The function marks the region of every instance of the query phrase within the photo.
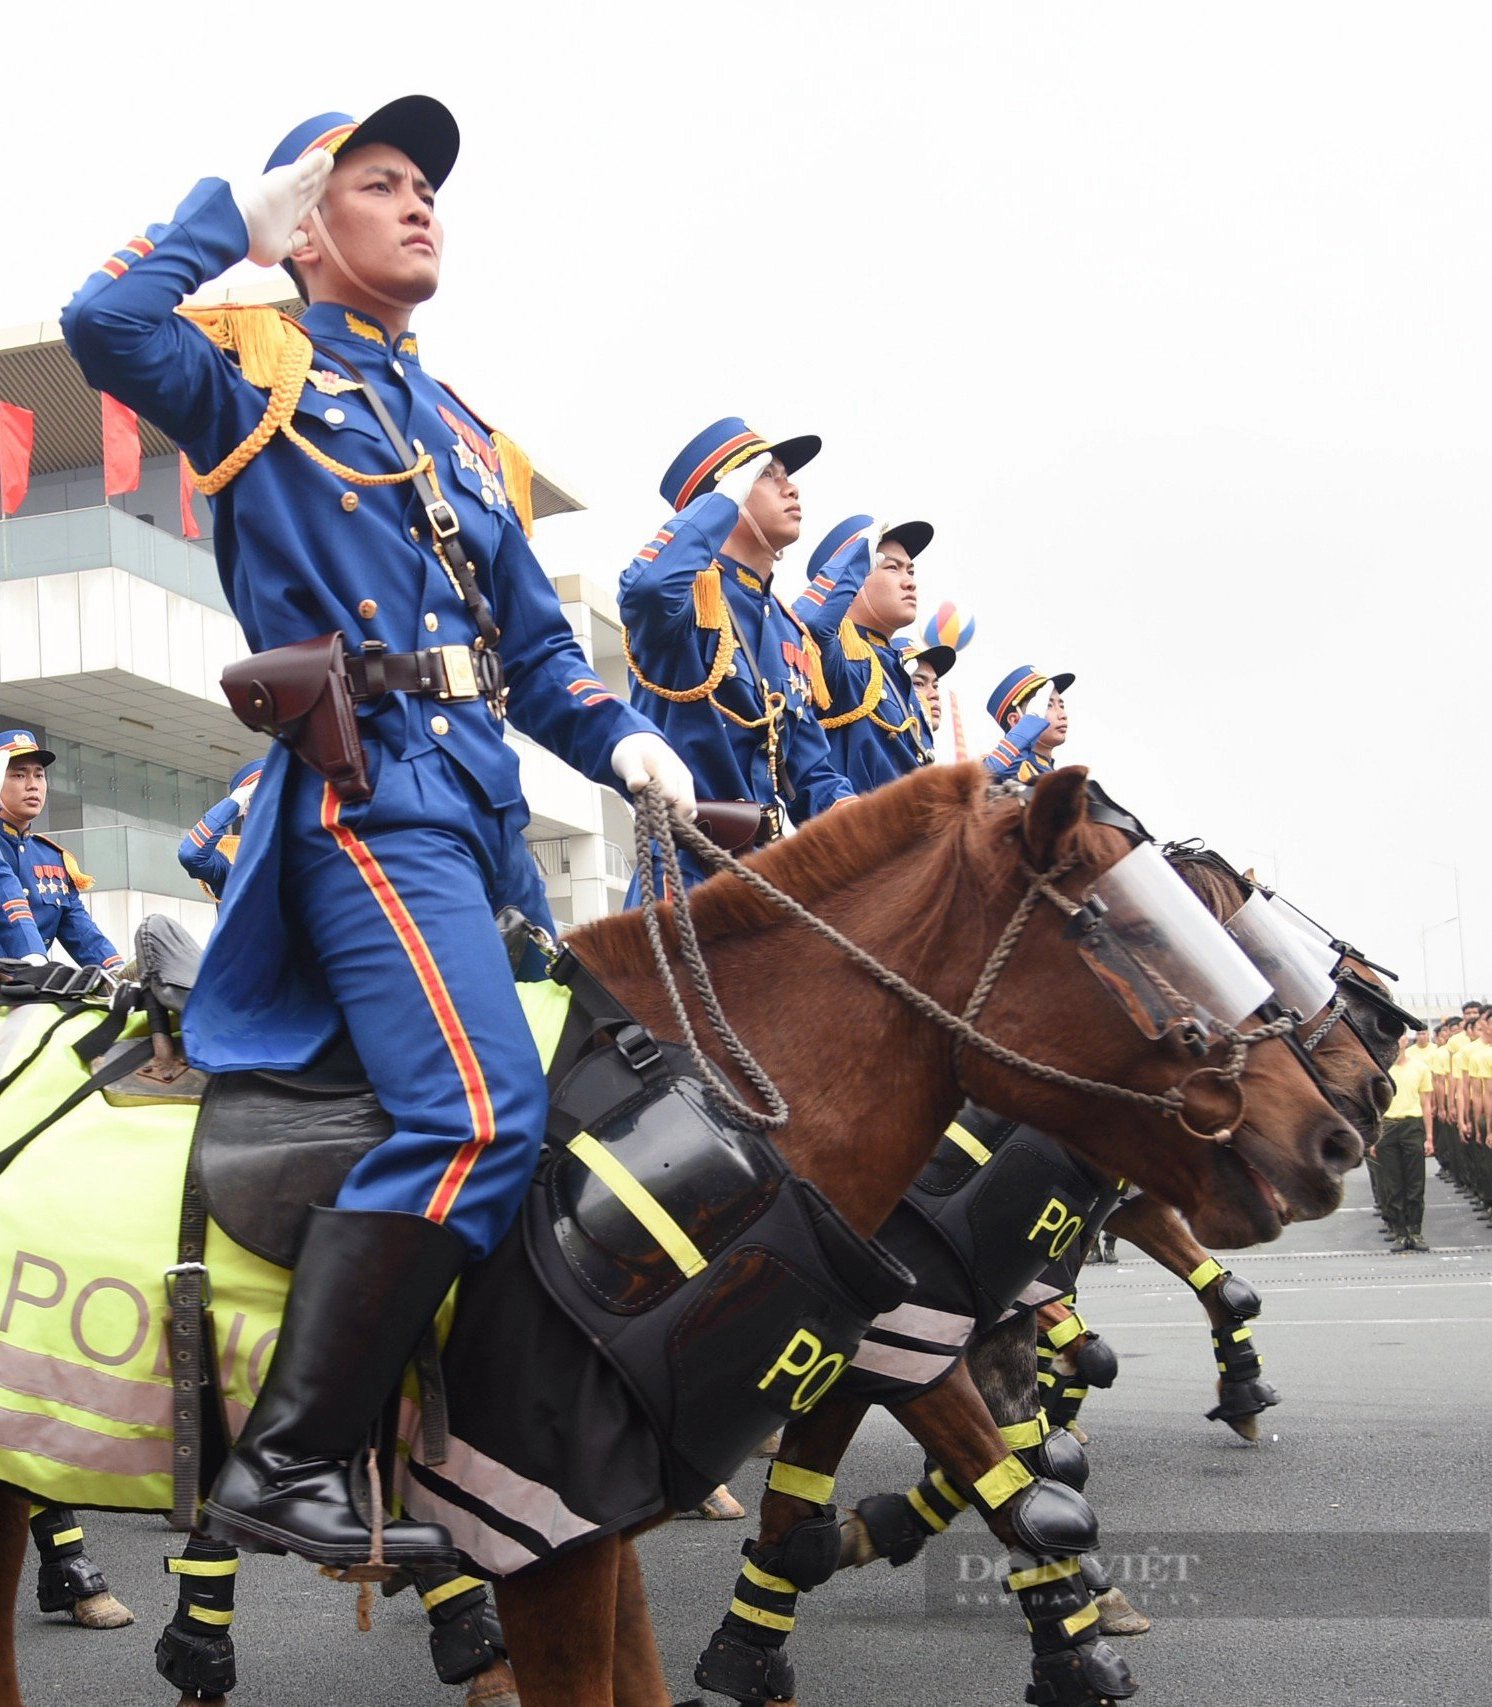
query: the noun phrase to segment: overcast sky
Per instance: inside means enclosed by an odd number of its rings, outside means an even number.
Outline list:
[[[1476,5],[1019,5],[857,0],[731,9],[650,1],[352,11],[160,11],[95,6],[9,17],[0,129],[13,188],[0,277],[0,326],[51,317],[101,257],[170,211],[200,175],[253,175],[283,132],[322,109],[364,113],[402,92],[437,94],[460,119],[464,152],[439,204],[448,231],[443,291],[416,319],[425,363],[582,496],[589,512],[543,525],[537,542],[550,571],[579,570],[608,587],[662,518],[658,477],[683,443],[714,417],[737,412],[769,437],[818,431],[826,449],[802,475],[805,539],[779,573],[795,594],[810,545],[850,511],[933,521],[938,536],[923,558],[924,610],[953,599],[979,626],[951,677],[972,747],[992,744],[984,699],[1013,664],[1075,670],[1067,760],[1083,762],[1161,838],[1200,835],[1400,972],[1408,990],[1461,988],[1492,995],[1488,541],[1492,531],[1492,104],[1486,95],[1492,16]]]

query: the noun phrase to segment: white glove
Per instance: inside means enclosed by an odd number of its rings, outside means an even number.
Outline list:
[[[334,164],[333,156],[322,148],[304,158],[268,172],[245,187],[229,186],[249,232],[249,259],[262,266],[273,266],[299,251],[309,241],[305,233],[297,229],[319,202]]]
[[[236,803],[240,816],[246,811],[257,786],[257,778],[246,782],[231,792],[229,797]]]
[[[771,462],[772,458],[770,451],[763,451],[743,465],[718,480],[715,490],[731,499],[736,504],[738,511],[742,509],[756,481]]]
[[[685,764],[661,736],[644,732],[637,732],[624,737],[616,743],[611,755],[612,768],[631,793],[641,792],[653,781],[661,786],[666,801],[691,821],[697,816],[697,807],[693,778]]]
[[[871,568],[875,568],[880,560],[880,543],[890,524],[874,519],[865,530],[864,535],[869,545]]]

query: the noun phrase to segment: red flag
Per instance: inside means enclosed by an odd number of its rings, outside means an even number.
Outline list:
[[[196,490],[191,469],[184,453],[179,453],[179,475],[182,536],[186,539],[198,539],[202,534],[194,513],[193,498]]]
[[[101,394],[104,486],[106,498],[139,489],[141,468],[141,447],[136,413],[107,394]]]
[[[34,435],[34,414],[14,404],[0,402],[0,515],[14,514],[24,501],[28,490]]]

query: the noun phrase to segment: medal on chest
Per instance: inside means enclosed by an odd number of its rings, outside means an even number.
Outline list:
[[[475,481],[484,504],[490,507],[507,503],[501,475],[499,453],[489,439],[484,439],[478,431],[442,405],[438,411],[441,418],[456,436],[450,450],[457,469]]]

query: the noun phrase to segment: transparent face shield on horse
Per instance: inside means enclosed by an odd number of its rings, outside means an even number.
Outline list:
[[[1070,929],[1087,964],[1145,1035],[1153,1039],[1173,1030],[1204,1042],[1236,1029],[1272,995],[1271,985],[1171,868],[1153,843],[1142,843],[1101,876]]]
[[[1336,953],[1321,936],[1304,933],[1293,923],[1302,916],[1256,890],[1245,903],[1226,923],[1225,929],[1272,986],[1280,1006],[1293,1011],[1302,1022],[1327,1010],[1335,997]]]

